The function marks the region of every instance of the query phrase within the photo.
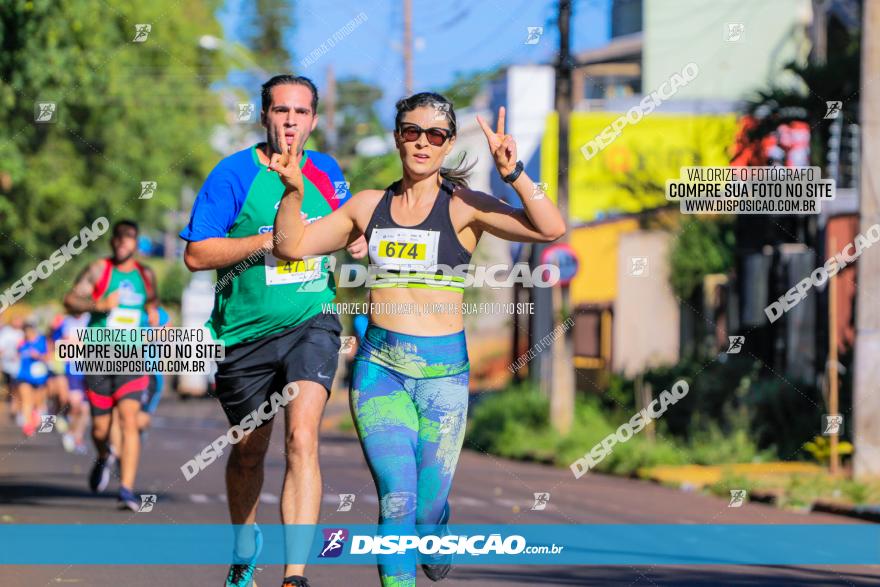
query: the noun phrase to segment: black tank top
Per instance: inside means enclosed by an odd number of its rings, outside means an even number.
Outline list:
[[[425,220],[416,226],[406,227],[399,225],[392,219],[390,205],[400,185],[399,181],[388,187],[373,213],[365,234],[368,243],[371,277],[368,282],[370,288],[398,287],[440,289],[461,292],[472,254],[460,243],[450,217],[449,207],[454,187],[449,181],[443,180],[430,213]]]

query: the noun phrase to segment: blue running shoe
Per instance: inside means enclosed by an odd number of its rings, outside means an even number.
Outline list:
[[[239,557],[234,549],[233,556],[234,563],[230,566],[226,580],[225,587],[252,587],[253,583],[253,577],[256,570],[256,561],[261,552],[263,545],[263,540],[262,533],[257,525],[254,523],[255,537],[255,547],[253,555],[247,559]]]
[[[131,490],[123,486],[120,485],[118,501],[118,509],[123,510],[127,509],[137,513],[140,508],[140,501],[135,496]]]

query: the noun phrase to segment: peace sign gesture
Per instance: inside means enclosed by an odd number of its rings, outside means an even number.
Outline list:
[[[495,161],[495,165],[502,177],[507,176],[515,170],[517,159],[516,143],[512,136],[505,134],[505,108],[500,106],[498,114],[497,132],[493,131],[489,125],[478,115],[477,120],[485,134],[488,142],[489,147]]]
[[[277,172],[280,179],[288,191],[294,193],[297,197],[302,198],[304,190],[302,173],[298,161],[295,160],[291,149],[292,145],[287,144],[283,126],[278,127],[277,140],[281,153],[274,153],[271,157],[268,170]],[[293,145],[298,145],[299,131],[294,129]]]

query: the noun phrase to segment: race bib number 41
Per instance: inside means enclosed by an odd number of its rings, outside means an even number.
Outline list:
[[[307,259],[295,261],[282,261],[270,253],[266,253],[265,258],[266,285],[276,285],[308,282],[322,277],[323,261],[325,257],[311,257]]]
[[[401,228],[375,229],[371,235],[369,247],[370,256],[374,263],[384,268],[415,269],[423,269],[436,266],[439,235],[439,231],[430,231]]]

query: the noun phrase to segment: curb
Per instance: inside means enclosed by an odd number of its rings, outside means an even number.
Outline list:
[[[871,522],[880,523],[880,506],[856,506],[834,502],[816,501],[812,506],[811,511],[839,515],[863,520]]]
[[[835,502],[817,500],[804,511],[809,512],[824,513],[842,516],[880,524],[880,505],[868,506],[859,506]],[[750,492],[748,496],[748,502],[759,503],[777,506],[780,495],[778,491],[760,491]],[[659,485],[663,485],[660,481],[650,478],[642,478]],[[694,491],[683,486],[679,486],[680,491]]]

